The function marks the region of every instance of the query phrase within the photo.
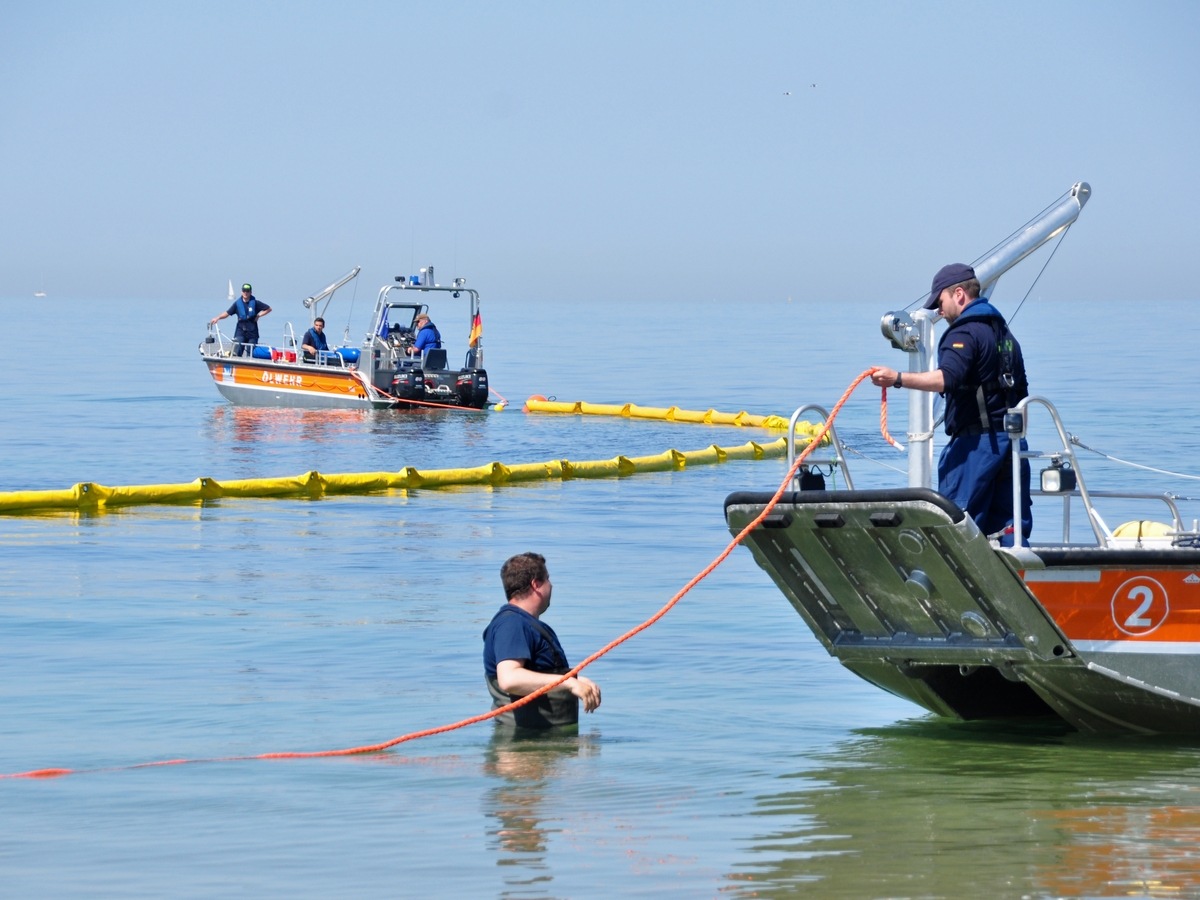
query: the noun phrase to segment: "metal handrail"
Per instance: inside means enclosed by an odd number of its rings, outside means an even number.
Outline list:
[[[841,443],[837,436],[836,429],[831,425],[828,432],[830,443],[834,450],[834,457],[820,457],[810,456],[806,461],[806,465],[832,464],[840,466],[848,489],[853,490],[854,488],[847,461],[843,452]],[[818,413],[826,423],[829,419],[829,412],[817,404],[807,404],[798,408],[790,418],[787,435],[787,458],[789,472],[796,458],[795,430],[800,417],[807,412],[812,411]],[[799,473],[794,478],[795,487],[799,488]]]
[[[223,334],[217,325],[209,323],[208,328],[208,334],[216,338],[212,343],[216,343],[216,353],[205,353],[204,346],[208,342],[207,339],[201,343],[200,350],[202,355],[207,356],[225,356],[232,352],[232,346],[234,342]]]
[[[1021,502],[1020,464],[1022,460],[1058,458],[1067,460],[1075,476],[1077,491],[1050,492],[1030,489],[1031,496],[1049,497],[1061,496],[1063,500],[1063,543],[1069,543],[1071,499],[1075,496],[1079,496],[1098,544],[1102,546],[1112,546],[1115,538],[1093,503],[1094,498],[1153,500],[1163,502],[1170,513],[1174,529],[1177,533],[1186,531],[1178,506],[1169,494],[1117,491],[1089,491],[1077,457],[1072,448],[1072,441],[1052,403],[1043,397],[1029,396],[1009,411],[1020,415],[1020,432],[1011,432],[1012,442],[1014,525],[1014,546],[1020,546],[1022,525],[1020,516]],[[1050,415],[1060,440],[1061,449],[1049,451],[1021,451],[1019,440],[1027,436],[1030,406],[1034,404],[1044,407]]]
[[[1104,498],[1115,499],[1156,500],[1165,504],[1171,516],[1173,529],[1178,532],[1187,532],[1186,528],[1174,497],[1166,493],[1161,493],[1113,491],[1092,491],[1090,496]]]
[[[1049,400],[1043,397],[1031,395],[1020,401],[1006,416],[1006,431],[1010,422],[1014,422],[1020,427],[1010,431],[1012,452],[1014,546],[1021,546],[1023,538],[1023,524],[1021,518],[1021,486],[1020,467],[1023,459],[1045,458],[1055,456],[1066,457],[1076,478],[1076,484],[1096,540],[1101,545],[1107,545],[1112,536],[1093,504],[1068,435],[1054,406]],[[1062,445],[1062,450],[1049,453],[1041,451],[1021,451],[1020,440],[1028,437],[1029,409],[1034,403],[1043,406],[1050,415]],[[1070,522],[1068,517],[1065,526]]]

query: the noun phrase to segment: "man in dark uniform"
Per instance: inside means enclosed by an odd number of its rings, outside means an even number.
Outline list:
[[[557,680],[571,668],[555,632],[538,618],[549,608],[552,588],[544,557],[535,553],[522,553],[507,560],[501,568],[501,578],[508,601],[495,615],[483,633],[485,678],[496,709]],[[579,700],[589,714],[601,704],[601,691],[596,683],[580,674],[530,703],[497,717],[499,723],[520,728],[543,730],[553,726],[577,724]]]
[[[904,374],[882,366],[872,372],[872,383],[885,387],[901,387],[942,393],[945,397],[945,431],[951,438],[940,455],[938,467],[938,490],[967,512],[986,535],[1000,535],[1000,544],[1011,547],[1013,521],[1011,439],[1002,426],[1006,410],[1029,395],[1023,354],[1000,312],[980,295],[980,284],[972,267],[960,263],[944,266],[933,279],[927,309],[937,309],[950,325],[938,344],[938,368],[930,372]],[[1027,543],[1032,526],[1029,461],[1021,460],[1021,510],[1023,543]],[[1021,450],[1027,450],[1027,442],[1021,439]]]
[[[316,317],[313,324],[303,337],[301,343],[304,360],[310,362],[317,361],[319,351],[328,351],[327,339],[324,334],[325,320],[321,317]]]
[[[248,282],[242,286],[242,296],[238,299],[224,312],[210,320],[210,324],[215,324],[222,319],[233,316],[237,316],[237,324],[234,337],[233,356],[242,356],[243,346],[247,348],[247,355],[251,355],[253,345],[257,344],[259,338],[258,319],[270,312],[272,307],[257,300],[252,293],[252,286]]]

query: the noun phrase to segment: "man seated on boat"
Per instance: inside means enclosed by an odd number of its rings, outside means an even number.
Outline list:
[[[210,320],[210,325],[215,325],[219,320],[233,316],[238,317],[234,335],[233,356],[241,356],[245,347],[246,355],[251,355],[253,345],[257,344],[259,337],[258,320],[272,310],[270,306],[258,300],[252,293],[252,285],[247,283],[242,286],[242,296],[233,302],[227,310]]]
[[[418,333],[412,346],[405,349],[409,355],[420,355],[430,349],[440,349],[442,345],[440,333],[435,325],[431,321],[428,315],[421,313],[414,321],[414,329]]]
[[[318,352],[328,351],[327,340],[324,333],[325,321],[322,317],[317,317],[314,321],[313,325],[304,335],[302,339],[302,349],[304,362],[316,362]]]
[[[872,370],[872,382],[881,387],[909,388],[940,393],[945,396],[945,429],[950,439],[939,457],[937,489],[969,514],[986,536],[999,535],[1001,546],[1012,546],[1013,496],[1010,435],[1004,429],[1005,412],[1029,395],[1022,350],[999,311],[980,295],[981,286],[972,267],[960,263],[944,266],[934,277],[925,309],[937,309],[949,325],[938,345],[938,367],[930,372],[904,373],[881,366]],[[1021,459],[1021,511],[1023,544],[1033,528],[1029,461]],[[1021,439],[1021,450],[1028,450],[1026,439]]]

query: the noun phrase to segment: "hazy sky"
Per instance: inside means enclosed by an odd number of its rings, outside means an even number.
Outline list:
[[[0,12],[0,297],[27,298],[43,284],[53,298],[221,300],[227,279],[253,281],[264,300],[303,297],[359,263],[370,293],[391,276],[432,262],[442,282],[460,273],[489,297],[559,299],[565,304],[632,296],[676,302],[771,299],[826,303],[863,292],[914,301],[941,263],[972,260],[1083,179],[1095,193],[1037,290],[1082,296],[1195,298],[1190,267],[1200,235],[1200,2],[653,2],[212,2],[9,0]]]

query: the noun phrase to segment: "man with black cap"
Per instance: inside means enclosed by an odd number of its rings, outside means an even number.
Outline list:
[[[238,299],[224,312],[210,320],[210,324],[215,325],[219,320],[236,315],[238,321],[234,337],[233,356],[242,356],[243,345],[252,348],[259,340],[258,319],[272,311],[270,306],[257,300],[253,295],[251,284],[247,283],[242,285],[242,296]],[[252,349],[248,352],[252,354]]]
[[[980,284],[971,266],[959,263],[943,266],[934,277],[925,309],[937,309],[949,325],[938,345],[938,367],[931,372],[903,373],[883,366],[873,369],[872,382],[881,387],[909,388],[934,392],[945,395],[945,431],[951,437],[940,456],[938,466],[938,490],[966,511],[987,536],[999,535],[1001,545],[1011,546],[1013,522],[1011,440],[1003,426],[1005,411],[1029,395],[1022,350],[999,311],[980,295]],[[1032,527],[1029,460],[1021,460],[1022,540],[1026,543]],[[1028,449],[1024,438],[1020,449]]]

